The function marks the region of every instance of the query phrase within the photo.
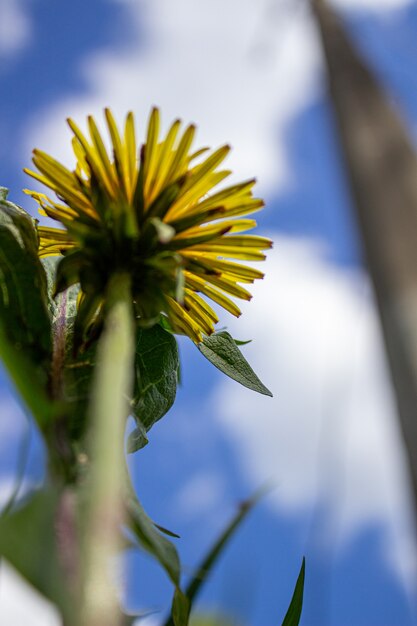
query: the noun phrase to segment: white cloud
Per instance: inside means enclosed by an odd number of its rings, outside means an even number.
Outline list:
[[[57,611],[53,605],[46,601],[43,597],[24,581],[8,563],[2,560],[0,567],[0,623],[9,626],[21,626],[28,623],[32,626],[59,626],[61,622]]]
[[[181,515],[189,518],[209,515],[210,517],[218,510],[219,504],[224,502],[225,498],[224,492],[225,486],[222,477],[213,472],[206,471],[198,473],[192,476],[175,496],[175,500],[172,504],[174,509],[179,511]]]
[[[31,23],[26,11],[27,0],[0,0],[0,58],[11,55],[19,51],[29,43],[31,34]]]
[[[141,139],[151,105],[161,106],[166,127],[176,117],[196,122],[199,128],[198,143],[215,147],[226,142],[234,147],[229,163],[238,177],[258,176],[261,194],[265,195],[285,185],[291,175],[284,146],[284,134],[289,124],[314,98],[320,84],[319,73],[321,54],[314,25],[304,3],[293,6],[289,3],[266,0],[230,0],[226,3],[221,0],[194,2],[187,0],[143,0],[139,2],[124,0],[119,3],[137,37],[136,42],[119,50],[111,49],[90,54],[81,61],[80,70],[88,86],[87,94],[76,94],[35,113],[25,136],[30,138],[24,149],[27,160],[33,146],[41,147],[71,164],[69,137],[64,121],[69,115],[81,123],[90,112],[101,119],[103,106],[110,105],[121,120],[128,109],[136,111]],[[386,10],[406,5],[408,0],[333,0],[338,8]]]
[[[199,128],[198,141],[200,145],[216,146],[228,142],[234,147],[229,163],[239,177],[259,176],[262,193],[283,183],[288,175],[282,135],[289,121],[311,98],[315,88],[315,70],[318,66],[320,55],[314,30],[306,11],[273,13],[270,0],[231,0],[225,3],[220,0],[193,2],[189,0],[143,0],[143,2],[122,4],[132,25],[137,24],[137,44],[116,54],[114,49],[94,54],[85,59],[82,67],[90,93],[61,101],[38,114],[31,121],[30,140],[25,150],[28,155],[35,144],[65,160],[69,160],[69,138],[64,121],[69,114],[81,122],[89,112],[101,116],[104,105],[110,105],[121,118],[129,107],[136,112],[141,139],[150,108],[154,103],[161,106],[166,127],[176,117],[196,122]]]
[[[221,423],[234,445],[243,471],[254,487],[272,477],[276,486],[271,502],[280,512],[306,513],[323,504],[327,512],[320,540],[345,542],[367,524],[381,523],[386,531],[386,555],[405,576],[415,568],[408,484],[391,388],[386,369],[377,319],[367,278],[360,273],[336,268],[326,261],[323,251],[306,241],[293,241],[275,236],[276,248],[270,255],[266,266],[267,278],[254,288],[254,299],[247,307],[241,319],[231,325],[232,332],[241,339],[255,338],[246,351],[248,359],[264,381],[274,392],[274,399],[261,397],[225,379],[212,399]]]

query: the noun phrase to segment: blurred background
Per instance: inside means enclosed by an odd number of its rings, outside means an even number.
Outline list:
[[[410,484],[372,286],[367,274],[328,95],[319,36],[307,1],[300,0],[74,0],[60,3],[46,0],[0,0],[0,184],[10,188],[9,198],[34,213],[34,204],[21,190],[30,184],[22,172],[36,145],[71,166],[70,134],[64,121],[69,115],[81,124],[89,113],[102,120],[102,108],[110,105],[120,121],[128,110],[134,110],[141,141],[152,104],[161,107],[165,129],[176,116],[198,125],[197,145],[233,144],[229,164],[236,180],[257,176],[257,195],[266,198],[266,209],[258,215],[259,231],[276,242],[263,267],[267,277],[253,288],[254,297],[239,320],[223,317],[222,322],[237,339],[254,341],[241,349],[275,398],[262,397],[225,378],[187,341],[181,341],[182,383],[174,408],[150,433],[150,444],[130,460],[138,494],[152,519],[182,536],[178,543],[186,573],[191,572],[241,501],[267,480],[275,487],[240,528],[207,584],[198,605],[203,613],[225,615],[234,626],[271,626],[280,623],[289,602],[303,555],[308,559],[302,624],[306,626],[410,626],[417,623],[416,594],[417,554]],[[417,5],[411,0],[334,0],[332,4],[364,58],[378,77],[407,125],[413,142],[417,126]],[[42,483],[45,470],[42,443],[2,373],[0,391],[0,504],[6,502],[20,473],[25,473],[21,493]],[[171,586],[156,564],[146,557],[128,554],[124,576],[126,606],[133,611],[156,611],[141,623],[152,626],[161,624],[170,600]],[[0,625],[56,626],[54,610],[26,588],[8,566],[2,563],[0,574]]]

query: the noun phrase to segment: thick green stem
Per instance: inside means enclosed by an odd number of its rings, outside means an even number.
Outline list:
[[[82,550],[81,593],[82,600],[76,626],[118,626],[120,611],[116,590],[114,572],[115,558],[120,549],[120,528],[123,518],[122,490],[124,465],[124,436],[126,420],[129,413],[129,399],[132,393],[134,354],[134,325],[129,277],[126,273],[114,276],[109,283],[106,301],[107,311],[103,333],[100,339],[90,407],[90,450],[91,474],[86,484]]]

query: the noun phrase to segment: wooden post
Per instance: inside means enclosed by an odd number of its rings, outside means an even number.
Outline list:
[[[398,408],[398,412],[407,455],[414,495],[414,503],[417,509],[417,158],[405,126],[386,94],[352,44],[339,19],[323,0],[310,0],[320,30],[327,68],[329,86],[339,133],[341,147],[351,187],[354,206],[362,237],[364,251],[375,290]]]

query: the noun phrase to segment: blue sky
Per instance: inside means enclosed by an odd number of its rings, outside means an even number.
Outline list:
[[[141,134],[151,105],[160,104],[167,125],[176,116],[199,124],[198,143],[214,146],[230,141],[234,149],[229,161],[238,180],[256,174],[268,207],[259,217],[260,230],[277,241],[265,267],[267,275],[239,321],[223,320],[240,339],[254,338],[244,352],[274,394],[274,400],[260,397],[221,377],[188,342],[180,341],[184,379],[174,408],[151,432],[150,445],[130,460],[139,494],[152,518],[182,535],[178,545],[188,572],[242,499],[271,477],[277,488],[244,524],[203,594],[202,607],[225,609],[250,626],[273,626],[283,617],[303,555],[308,556],[304,626],[411,626],[417,619],[407,581],[417,571],[404,461],[370,285],[362,267],[361,252],[323,82],[323,67],[314,28],[302,3],[296,6],[281,2],[161,0],[96,0],[55,3],[45,0],[1,0],[0,5],[0,77],[3,87],[0,109],[1,184],[10,188],[12,199],[31,209],[21,189],[28,184],[20,170],[29,163],[31,147],[38,146],[70,163],[65,117],[72,115],[79,121],[110,104],[120,117],[129,109],[135,110]],[[337,0],[354,37],[415,133],[417,118],[416,59],[417,6],[404,0]],[[165,607],[171,590],[162,573],[146,557],[128,556],[126,603],[132,608]],[[16,451],[27,423],[3,375],[0,453],[0,498],[6,495],[16,463]],[[0,621],[21,626],[19,592],[11,575],[0,575]],[[28,481],[39,482],[43,473],[41,446],[34,433],[28,463]],[[31,611],[31,623],[54,624],[53,617]],[[148,625],[160,623],[154,615]]]

